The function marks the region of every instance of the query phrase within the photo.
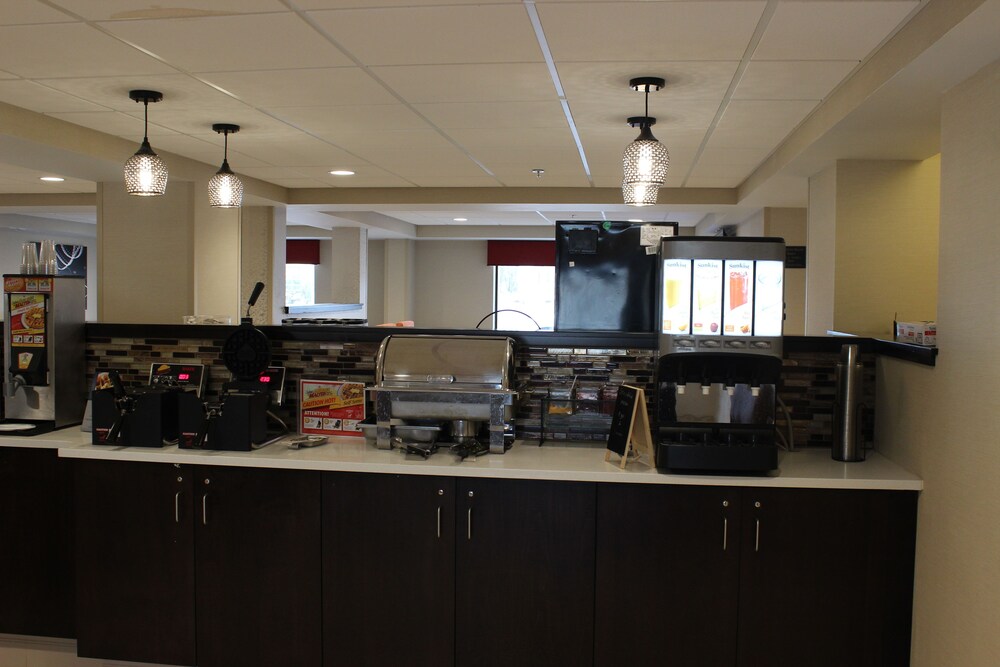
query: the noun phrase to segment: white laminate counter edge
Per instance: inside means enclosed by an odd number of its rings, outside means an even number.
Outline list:
[[[623,471],[617,464],[604,462],[605,449],[600,446],[546,444],[541,447],[531,441],[519,441],[505,455],[489,455],[473,460],[460,461],[449,453],[441,452],[426,460],[394,450],[378,450],[358,438],[332,438],[328,444],[314,448],[294,450],[279,442],[251,452],[185,450],[175,447],[151,448],[93,446],[90,434],[73,427],[43,435],[26,438],[0,436],[0,447],[31,447],[57,449],[60,457],[82,459],[307,470],[571,481],[777,488],[810,488],[921,491],[923,481],[879,454],[871,454],[866,462],[842,463],[831,460],[828,450],[816,449],[782,454],[777,475],[764,477],[748,476],[663,474],[640,462],[630,462]]]

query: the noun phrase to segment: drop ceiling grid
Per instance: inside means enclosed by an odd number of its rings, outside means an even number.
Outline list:
[[[124,21],[155,18],[163,19],[220,15],[285,12],[289,11],[287,6],[279,0],[185,0],[181,3],[164,5],[156,3],[138,3],[133,0],[47,0],[52,4],[59,6],[90,21],[105,21],[109,20]]]

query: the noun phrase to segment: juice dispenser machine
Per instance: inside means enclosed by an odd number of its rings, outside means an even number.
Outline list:
[[[85,280],[81,277],[23,274],[3,275],[4,295],[4,412],[6,431],[28,435],[81,422],[86,402],[85,369],[85,313],[86,305]]]
[[[782,368],[782,334],[784,315],[784,240],[776,238],[714,237],[665,237],[661,242],[659,359],[657,365],[657,467],[664,470],[748,473],[765,473],[777,468],[775,418],[776,389]]]

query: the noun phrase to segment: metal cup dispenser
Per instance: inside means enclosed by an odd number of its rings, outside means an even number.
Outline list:
[[[859,346],[855,344],[842,345],[840,359],[836,366],[836,392],[834,402],[832,449],[832,458],[837,461],[856,462],[865,460],[865,451],[861,434],[862,416],[864,408],[862,401],[862,383],[863,366],[859,360]]]

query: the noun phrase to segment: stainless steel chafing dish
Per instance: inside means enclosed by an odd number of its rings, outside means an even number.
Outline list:
[[[376,445],[381,449],[391,448],[390,419],[433,419],[454,421],[461,420],[488,422],[490,453],[504,453],[504,425],[511,420],[516,392],[512,387],[514,372],[513,340],[507,337],[473,336],[391,335],[383,340],[376,358],[375,385],[368,390],[373,393],[377,427]]]

